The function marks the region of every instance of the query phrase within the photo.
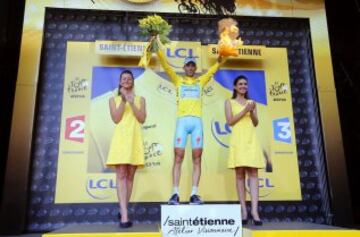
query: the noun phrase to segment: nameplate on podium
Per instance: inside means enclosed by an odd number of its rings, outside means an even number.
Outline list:
[[[206,205],[161,205],[161,226],[162,236],[167,237],[231,237],[240,237],[242,233],[242,227],[240,214],[241,212],[240,205],[232,204],[210,204]]]

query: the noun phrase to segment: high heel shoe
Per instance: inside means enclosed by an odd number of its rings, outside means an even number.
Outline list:
[[[251,216],[252,221],[255,226],[262,226],[263,225],[263,221],[262,223],[261,219],[257,220],[254,219],[252,215]]]
[[[242,225],[247,225],[249,221],[247,213],[246,215],[241,215],[242,218],[245,217],[244,219],[241,219]]]
[[[254,220],[253,218],[253,222],[255,226],[262,226],[263,224],[264,223],[260,220]]]
[[[120,221],[119,223],[119,227],[122,228],[129,228],[133,226],[133,223],[131,221],[123,222]]]

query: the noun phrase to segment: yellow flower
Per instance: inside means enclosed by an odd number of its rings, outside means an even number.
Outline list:
[[[161,16],[154,14],[156,15],[151,15],[139,20],[139,26],[141,30],[141,34],[145,36],[154,36],[159,35],[162,42],[162,43],[166,43],[169,42],[168,36],[171,30],[171,25],[169,25]]]

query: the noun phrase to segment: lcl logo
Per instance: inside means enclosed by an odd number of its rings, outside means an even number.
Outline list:
[[[230,133],[231,135],[231,130],[230,126],[226,123],[221,122],[216,120],[212,120],[211,125],[211,129],[212,135],[217,142],[217,143],[226,148],[230,147],[229,146],[228,141]]]
[[[171,48],[167,48],[166,53],[167,57],[172,58],[184,58],[189,57],[198,58],[198,56],[194,55],[194,53],[193,49],[185,48],[176,48],[173,52]]]

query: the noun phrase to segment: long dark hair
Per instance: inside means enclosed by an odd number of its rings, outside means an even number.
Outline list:
[[[127,74],[131,75],[131,76],[134,81],[134,77],[132,71],[128,70],[123,70],[125,71],[122,71],[119,77],[119,82],[118,91],[118,95],[121,95],[120,88],[121,90],[121,79],[123,74]]]
[[[246,80],[244,81],[248,82],[248,78],[243,75],[238,76],[234,81],[233,84],[234,87],[233,92],[232,99],[235,99],[237,95],[237,92],[235,88],[238,81],[241,80]],[[249,99],[248,92],[249,91],[247,91],[244,96],[245,99]]]

